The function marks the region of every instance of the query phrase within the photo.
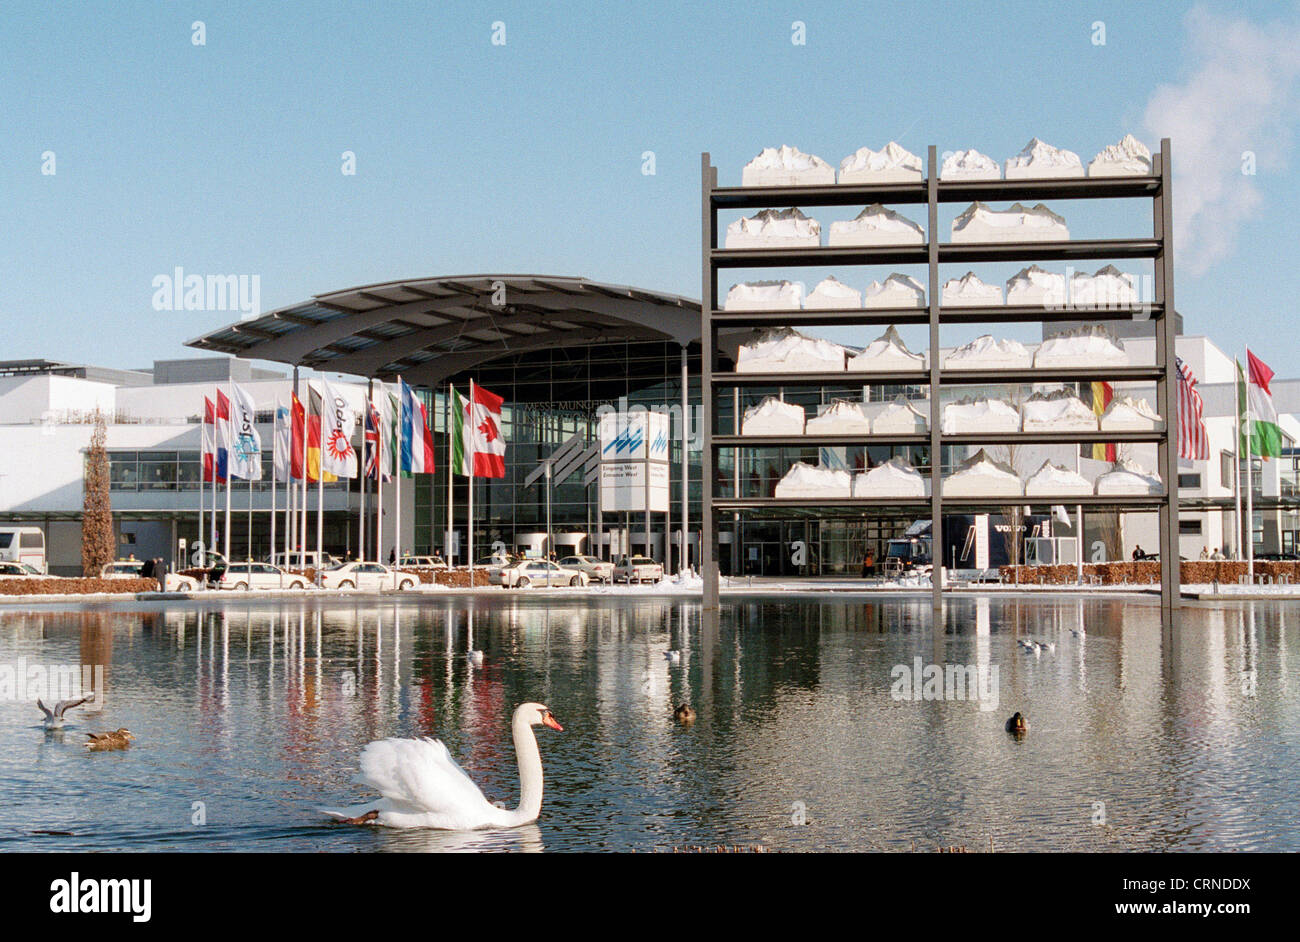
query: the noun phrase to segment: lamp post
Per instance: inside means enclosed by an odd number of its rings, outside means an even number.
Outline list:
[[[552,500],[552,461],[548,458],[545,465],[546,499],[546,525],[547,531],[546,556],[548,560],[553,551],[552,518],[552,510],[551,506]]]

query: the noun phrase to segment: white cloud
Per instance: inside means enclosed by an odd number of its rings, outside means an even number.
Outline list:
[[[1143,124],[1153,138],[1170,137],[1174,172],[1174,250],[1180,264],[1198,276],[1232,253],[1240,225],[1252,217],[1264,201],[1256,181],[1282,171],[1300,110],[1295,87],[1300,74],[1300,24],[1278,22],[1261,25],[1217,15],[1197,6],[1184,18],[1188,34],[1187,58],[1192,71],[1182,84],[1158,86],[1147,102]],[[1242,173],[1244,152],[1252,152],[1257,159],[1258,177]]]

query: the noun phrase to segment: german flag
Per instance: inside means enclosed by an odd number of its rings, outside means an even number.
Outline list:
[[[1090,402],[1092,410],[1099,420],[1112,400],[1114,393],[1111,383],[1099,381],[1081,385],[1082,398]],[[1113,463],[1117,460],[1117,447],[1115,443],[1098,443],[1085,444],[1081,445],[1081,457]]]
[[[322,396],[308,383],[310,410],[306,418],[306,450],[308,482],[315,483],[321,479],[321,420]],[[326,471],[324,481],[329,484],[338,480],[335,474]]]

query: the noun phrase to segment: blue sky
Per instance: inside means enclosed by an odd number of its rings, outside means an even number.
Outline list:
[[[1248,342],[1282,371],[1300,336],[1293,300],[1300,294],[1295,221],[1300,212],[1296,141],[1300,8],[1280,2],[1185,5],[1166,2],[825,4],[797,1],[743,5],[468,3],[7,3],[1,11],[0,200],[6,249],[0,256],[0,313],[6,326],[2,358],[41,357],[128,367],[188,354],[181,342],[238,317],[230,312],[155,312],[152,279],[179,266],[189,273],[258,275],[263,311],[357,284],[444,274],[519,272],[576,275],[699,297],[699,152],[710,151],[725,184],[763,147],[790,143],[834,163],[857,148],[897,140],[916,152],[972,147],[1003,160],[1034,135],[1088,158],[1130,130],[1154,149],[1162,132],[1172,135],[1179,196],[1195,195],[1177,251],[1177,299],[1189,333],[1207,333],[1225,348]],[[1071,230],[1102,226],[1094,208],[1080,206]],[[1256,175],[1239,173],[1243,146],[1258,154]],[[356,175],[340,173],[343,151],[356,153]],[[191,23],[204,22],[207,45],[193,46]],[[795,20],[806,23],[806,46],[790,42]],[[55,152],[56,174],[41,174],[44,152]],[[656,175],[641,173],[646,150],[655,152]],[[496,21],[505,22],[505,46],[490,42]],[[1105,45],[1093,44],[1097,21],[1104,23]]]

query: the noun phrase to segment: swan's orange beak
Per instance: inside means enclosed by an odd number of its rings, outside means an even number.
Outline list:
[[[543,714],[542,720],[544,725],[556,731],[563,731],[563,728],[549,711],[548,711]]]

